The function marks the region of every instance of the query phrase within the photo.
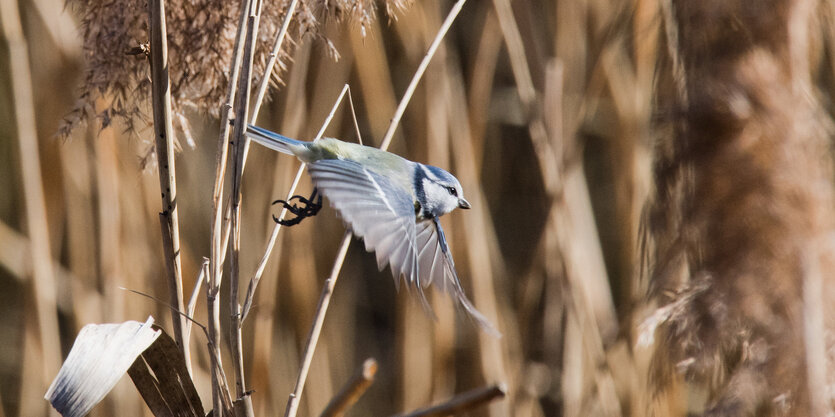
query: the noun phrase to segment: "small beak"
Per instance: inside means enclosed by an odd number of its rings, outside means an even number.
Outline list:
[[[470,209],[471,207],[470,203],[466,200],[463,198],[459,198],[458,201],[458,207],[462,209]]]

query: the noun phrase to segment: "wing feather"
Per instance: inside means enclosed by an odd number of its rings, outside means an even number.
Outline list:
[[[497,336],[500,334],[486,317],[476,309],[467,297],[461,285],[455,269],[454,262],[438,218],[420,221],[417,225],[417,244],[420,269],[423,273],[423,277],[417,284],[418,288],[423,288],[432,285],[452,296],[460,307],[464,309],[473,320],[486,331]]]
[[[452,257],[438,218],[416,221],[413,198],[410,193],[395,185],[387,178],[366,169],[358,163],[348,160],[321,160],[309,164],[309,170],[315,186],[327,197],[331,204],[340,214],[355,234],[363,239],[367,250],[376,252],[377,263],[380,270],[389,264],[398,289],[401,275],[410,287],[416,288],[423,306],[431,314],[432,310],[423,292],[429,285],[433,285],[454,298],[459,306],[486,331],[495,335],[500,335],[490,322],[468,300],[458,278]]]
[[[404,274],[408,283],[413,282],[418,273],[415,267],[416,263],[415,222],[414,205],[412,196],[395,185],[387,178],[366,169],[361,165],[351,160],[321,160],[309,164],[309,170],[315,186],[324,194],[357,236],[363,238],[367,250],[376,252],[378,266],[381,270],[388,264],[391,268],[395,281],[399,285],[400,274]]]

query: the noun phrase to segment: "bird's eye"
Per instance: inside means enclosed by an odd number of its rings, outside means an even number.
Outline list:
[[[458,196],[457,191],[455,187],[447,187],[448,192],[453,196],[457,197]]]

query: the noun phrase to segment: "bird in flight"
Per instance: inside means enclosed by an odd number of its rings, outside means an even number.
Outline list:
[[[410,288],[416,289],[423,306],[431,313],[424,291],[431,284],[450,295],[484,331],[499,336],[498,332],[488,319],[472,305],[461,286],[439,218],[457,208],[470,209],[470,204],[464,197],[460,182],[450,173],[440,168],[408,160],[392,153],[375,148],[328,138],[308,142],[296,140],[250,124],[245,134],[256,142],[271,149],[294,156],[306,163],[315,188],[310,198],[295,196],[304,206],[292,205],[282,200],[277,201],[298,217],[285,221],[274,220],[287,225],[296,224],[305,218],[316,214],[321,206],[321,195],[316,202],[317,192],[321,192],[338,212],[355,235],[363,239],[367,251],[375,251],[379,270],[389,265],[398,289],[402,275]]]

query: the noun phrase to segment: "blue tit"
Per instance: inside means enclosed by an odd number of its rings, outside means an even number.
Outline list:
[[[415,288],[424,307],[431,312],[423,290],[432,284],[451,295],[464,310],[486,331],[498,335],[494,327],[469,301],[461,287],[439,218],[457,208],[470,209],[470,204],[464,197],[460,182],[448,172],[439,168],[411,161],[394,154],[375,148],[328,138],[310,142],[295,140],[249,124],[246,134],[252,140],[271,149],[295,156],[306,164],[314,186],[328,199],[355,235],[363,239],[367,252],[375,251],[379,270],[389,264],[398,289],[401,274],[410,288]]]

